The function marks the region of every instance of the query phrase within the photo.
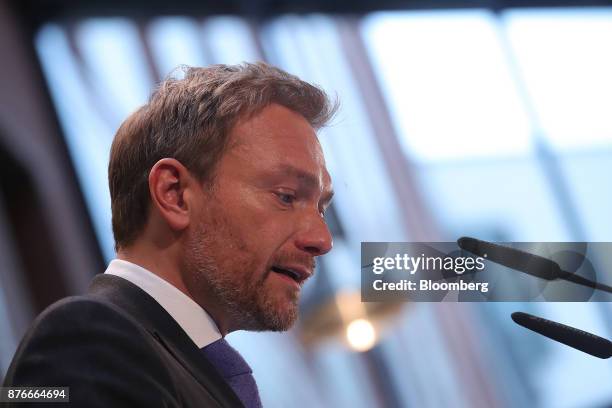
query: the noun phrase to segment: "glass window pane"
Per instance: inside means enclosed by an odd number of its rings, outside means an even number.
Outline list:
[[[114,131],[108,121],[104,119],[92,100],[92,93],[83,79],[82,72],[71,50],[66,32],[57,25],[47,25],[38,32],[36,39],[36,48],[65,137],[68,148],[75,165],[78,178],[104,255],[107,260],[114,258],[114,243],[111,225],[111,208],[108,190],[107,167],[108,155]]]
[[[158,67],[159,71],[164,78],[179,65],[200,66],[206,65],[203,47],[199,33],[199,27],[196,21],[190,18],[184,17],[165,17],[154,20],[148,27],[148,31],[151,49]]]
[[[203,29],[203,35],[211,54],[211,63],[234,64],[238,64],[246,61],[251,62],[262,60],[262,56],[258,55],[257,49],[253,37],[254,33],[250,28],[247,22],[243,18],[228,16],[220,16],[207,19],[204,24]]]
[[[555,147],[563,150],[593,146],[612,146],[612,75],[612,54],[609,47],[612,42],[612,9],[564,9],[560,10],[514,10],[504,14],[505,27],[528,91],[533,101],[544,134]]]
[[[426,161],[470,157],[520,155],[530,151],[530,139],[531,127],[510,74],[505,56],[500,47],[495,18],[491,13],[484,11],[414,12],[376,13],[364,19],[363,35],[382,89],[388,101],[391,115],[408,155],[419,161]]]
[[[134,22],[121,18],[99,18],[86,20],[78,26],[74,38],[84,62],[84,67],[88,75],[86,79],[104,104],[103,108],[113,113],[113,122],[111,128],[116,129],[123,120],[136,109],[146,102],[153,86],[154,80],[151,76],[151,72],[147,64],[138,30]]]

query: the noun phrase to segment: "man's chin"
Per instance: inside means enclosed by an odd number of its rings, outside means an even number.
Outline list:
[[[263,307],[258,308],[258,312],[255,320],[257,321],[256,327],[251,330],[260,331],[271,331],[280,332],[289,330],[296,323],[298,315],[298,306],[292,302],[287,302],[283,305],[275,304],[276,305],[266,304],[262,305]]]

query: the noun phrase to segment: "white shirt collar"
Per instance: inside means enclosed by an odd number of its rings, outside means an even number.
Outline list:
[[[113,259],[104,273],[115,275],[125,279],[136,285],[156,300],[173,318],[197,346],[201,348],[213,342],[222,338],[219,330],[215,323],[205,310],[189,297],[167,281],[146,269],[127,261]]]

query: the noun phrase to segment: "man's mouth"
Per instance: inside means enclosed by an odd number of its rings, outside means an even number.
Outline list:
[[[301,284],[312,274],[307,268],[300,266],[274,266],[270,269],[276,273],[287,276],[297,283]]]

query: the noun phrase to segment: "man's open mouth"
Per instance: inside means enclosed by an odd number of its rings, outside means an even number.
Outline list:
[[[272,271],[289,277],[298,283],[301,283],[304,279],[301,273],[288,269],[280,268],[282,267],[273,266],[271,269]]]

